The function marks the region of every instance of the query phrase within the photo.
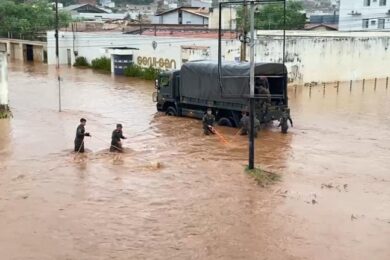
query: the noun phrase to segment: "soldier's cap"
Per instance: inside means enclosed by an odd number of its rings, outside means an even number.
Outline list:
[[[81,122],[85,122],[88,121],[84,118],[81,118],[80,121]]]
[[[117,124],[116,127],[118,128],[122,128],[122,124]]]

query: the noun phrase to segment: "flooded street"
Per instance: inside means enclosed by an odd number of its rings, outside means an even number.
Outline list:
[[[372,82],[367,82],[364,91],[357,81],[350,92],[349,83],[342,84],[338,90],[330,84],[324,91],[322,87],[290,87],[290,103],[294,126],[287,135],[282,135],[277,127],[271,127],[263,130],[256,142],[256,162],[265,168],[282,174],[281,182],[263,189],[244,173],[248,152],[247,137],[235,136],[237,129],[218,128],[229,142],[225,144],[215,136],[203,136],[200,121],[186,118],[168,117],[156,113],[155,103],[152,102],[153,82],[117,77],[75,68],[62,68],[62,112],[58,113],[58,93],[55,68],[44,65],[9,64],[9,81],[10,105],[15,118],[0,121],[0,259],[58,259],[62,260],[119,259],[377,259],[390,259],[390,89],[385,89],[385,80],[379,80],[375,91]],[[85,139],[86,152],[83,156],[72,153],[75,131],[81,116],[87,119],[86,129],[93,136]],[[125,153],[117,157],[108,152],[112,131],[117,123],[123,124]]]

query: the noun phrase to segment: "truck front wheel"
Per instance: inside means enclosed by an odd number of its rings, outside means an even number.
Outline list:
[[[169,107],[168,107],[166,111],[166,115],[171,116],[177,116],[177,112],[175,108],[171,106]]]
[[[228,118],[224,117],[220,118],[218,121],[218,125],[223,126],[232,127],[232,123],[231,122]]]
[[[288,130],[288,125],[287,121],[285,121],[281,123],[281,133],[286,134]]]

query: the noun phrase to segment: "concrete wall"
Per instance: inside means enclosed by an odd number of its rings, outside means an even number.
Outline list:
[[[210,58],[216,59],[217,55],[217,41],[214,39],[167,37],[141,36],[139,35],[128,35],[120,33],[112,33],[100,32],[98,33],[78,33],[75,42],[75,49],[79,55],[86,57],[89,62],[93,59],[103,56],[110,57],[110,53],[104,47],[126,47],[139,48],[139,50],[134,52],[134,59],[137,63],[139,57],[147,59],[140,65],[148,67],[150,62],[155,63],[160,67],[160,59],[164,59],[164,69],[171,69],[165,67],[165,60],[167,59],[175,65],[173,68],[180,68],[182,63],[181,50],[181,46],[186,46],[190,45],[197,46],[210,47]],[[59,56],[61,64],[67,64],[67,49],[71,49],[72,61],[73,65],[75,58],[73,50],[73,34],[70,32],[60,32],[60,49]],[[227,60],[233,60],[240,55],[238,51],[235,55],[233,50],[239,50],[240,42],[229,40],[223,40],[224,54]],[[54,32],[48,32],[47,37],[48,64],[56,64],[55,51],[55,43]],[[157,42],[157,47],[155,50],[152,44],[153,41]]]
[[[366,78],[385,77],[390,76],[390,39],[387,33],[350,33],[328,32],[290,32],[287,34],[286,51],[286,64],[288,68],[290,80],[297,83],[338,81],[356,80]],[[256,60],[260,61],[277,62],[282,62],[283,41],[281,36],[282,32],[268,32],[259,32],[256,48]]]
[[[23,61],[27,60],[27,45],[29,45],[33,46],[33,60],[39,62],[44,62],[44,53],[46,49],[46,43],[42,42],[34,41],[23,40],[13,39],[1,38],[0,41],[0,49],[3,49],[4,52],[5,50],[10,60],[16,60]]]
[[[377,78],[390,76],[390,38],[387,32],[362,32],[358,33],[348,32],[344,33],[332,32],[288,31],[287,35],[286,50],[286,63],[291,81],[298,83],[339,81],[348,80],[356,80],[366,78]],[[180,68],[183,58],[199,56],[200,51],[191,55],[182,52],[182,46],[209,47],[209,55],[207,59],[218,60],[217,39],[201,38],[157,37],[151,36],[127,35],[119,33],[101,33],[78,33],[75,42],[75,50],[90,61],[95,58],[102,56],[110,57],[109,53],[105,51],[104,47],[126,47],[139,48],[134,53],[134,59],[137,63],[140,59],[142,67],[153,65],[165,69]],[[282,62],[283,50],[282,32],[276,31],[259,31],[256,46],[256,61],[263,62]],[[73,52],[73,35],[69,32],[60,32],[60,63],[67,64],[67,49],[71,50],[73,63],[75,58]],[[223,49],[222,54],[224,60],[231,61],[238,60],[240,51],[240,42],[236,40],[223,40],[222,45]],[[54,32],[48,32],[48,64],[55,64],[55,48]],[[153,40],[157,42],[157,47],[155,50],[152,45]]]
[[[390,31],[390,16],[386,14],[390,9],[390,0],[386,0],[386,5],[381,5],[381,0],[371,0],[369,6],[364,5],[365,0],[341,0],[340,4],[339,17],[339,31],[358,31],[365,30],[369,31],[376,30],[383,30]],[[385,28],[383,29],[378,28],[378,19],[385,19]],[[363,28],[363,22],[364,18],[368,20],[368,28]],[[351,15],[353,11],[356,15]]]
[[[33,58],[35,62],[44,62],[44,50],[43,46],[33,46]]]

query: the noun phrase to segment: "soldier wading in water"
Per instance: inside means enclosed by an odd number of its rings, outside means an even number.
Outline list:
[[[204,133],[206,135],[214,134],[215,132],[213,126],[215,122],[215,117],[212,113],[212,112],[211,108],[208,108],[207,111],[208,112],[204,115],[202,120]]]
[[[87,132],[85,132],[86,119],[82,118],[80,120],[80,125],[77,127],[76,132],[76,136],[74,142],[74,150],[75,152],[84,153],[84,137],[86,136],[91,137],[91,135]]]
[[[117,123],[116,128],[112,133],[111,141],[110,152],[123,152],[122,143],[121,144],[121,139],[127,139],[127,138],[123,136],[122,129],[122,125]]]

